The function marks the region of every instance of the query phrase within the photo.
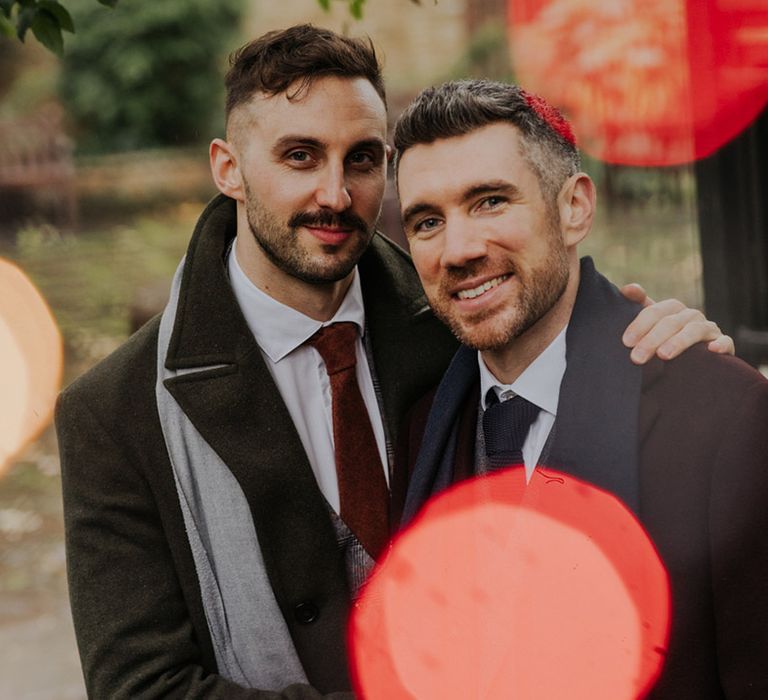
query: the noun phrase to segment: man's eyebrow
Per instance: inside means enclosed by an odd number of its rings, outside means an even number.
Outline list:
[[[464,191],[461,197],[461,202],[466,202],[479,196],[495,193],[499,193],[508,195],[514,197],[518,196],[520,192],[519,188],[513,184],[505,180],[496,180],[480,183],[471,186]]]
[[[419,215],[426,212],[433,212],[437,209],[434,205],[424,202],[418,202],[403,210],[402,217],[403,226],[406,227],[410,221]]]
[[[286,135],[277,140],[271,149],[274,154],[281,155],[285,149],[300,146],[316,149],[325,149],[327,144],[317,139],[309,137],[296,135]]]

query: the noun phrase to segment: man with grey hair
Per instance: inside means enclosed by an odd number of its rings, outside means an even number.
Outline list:
[[[616,495],[641,519],[670,575],[672,611],[670,637],[660,678],[648,697],[657,700],[753,700],[768,697],[768,538],[768,381],[736,358],[715,356],[696,346],[669,364],[654,360],[639,368],[618,338],[636,309],[595,268],[589,257],[579,261],[577,246],[590,231],[595,210],[595,186],[581,170],[572,132],[564,117],[541,99],[513,85],[484,81],[457,81],[424,91],[399,119],[395,129],[398,187],[412,257],[433,310],[463,343],[438,387],[418,403],[401,438],[402,473],[411,473],[402,518],[407,524],[431,495],[459,480],[511,465],[522,465],[528,478],[539,465],[564,471]]]

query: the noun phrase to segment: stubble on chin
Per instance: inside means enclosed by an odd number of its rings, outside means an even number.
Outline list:
[[[275,267],[292,277],[311,284],[328,284],[340,281],[350,274],[369,244],[372,233],[356,230],[354,244],[340,251],[340,246],[328,245],[319,245],[319,252],[311,252],[301,240],[300,228],[279,222],[273,215],[248,197],[246,204],[246,215],[250,231],[256,244]]]
[[[497,308],[463,316],[454,309],[452,297],[443,284],[438,292],[439,299],[429,300],[436,316],[445,323],[462,344],[479,351],[491,351],[500,350],[527,331],[551,310],[564,293],[569,279],[568,261],[564,250],[553,245],[545,262],[541,266],[524,277],[519,270],[514,271],[517,277],[517,300]]]

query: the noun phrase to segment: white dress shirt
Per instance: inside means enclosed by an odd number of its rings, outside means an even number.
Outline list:
[[[501,384],[487,367],[479,352],[478,357],[480,372],[482,409],[486,410],[486,397],[489,390],[493,389],[502,402],[519,395],[536,405],[541,409],[524,442],[522,451],[527,482],[532,475],[555,420],[557,413],[560,386],[566,367],[566,326],[545,349],[520,375],[512,384]]]
[[[324,322],[317,321],[277,301],[254,285],[239,265],[233,244],[228,260],[228,268],[231,285],[243,315],[261,350],[262,355],[278,388],[299,435],[320,489],[330,505],[339,513],[340,502],[335,463],[332,418],[332,397],[329,379],[322,359],[316,348],[303,344],[320,328],[335,322],[350,321],[358,325],[359,333],[356,345],[357,366],[356,373],[362,396],[369,413],[387,483],[389,479],[383,424],[362,339],[365,327],[365,316],[359,274],[355,267],[352,283],[337,312],[331,320]]]

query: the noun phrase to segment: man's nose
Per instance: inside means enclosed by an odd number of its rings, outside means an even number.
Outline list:
[[[318,206],[324,208],[329,209],[335,212],[341,212],[347,210],[351,205],[352,200],[348,190],[344,168],[340,165],[330,164],[320,172],[320,180],[318,183],[315,196]]]
[[[487,256],[487,246],[484,236],[475,226],[449,222],[446,226],[443,237],[444,244],[441,256],[441,265],[446,268],[455,267],[462,267],[471,262]]]

